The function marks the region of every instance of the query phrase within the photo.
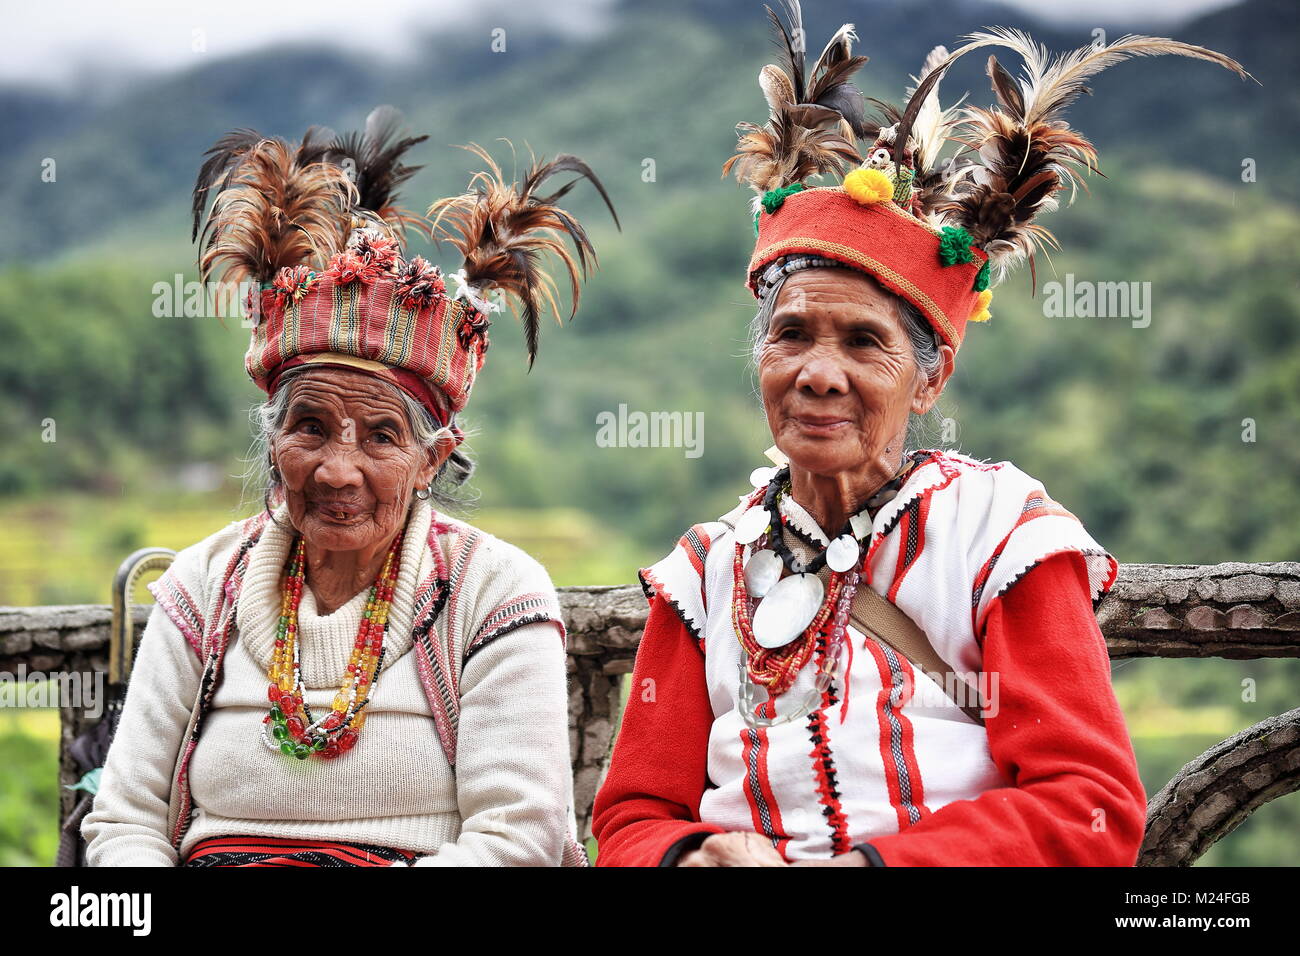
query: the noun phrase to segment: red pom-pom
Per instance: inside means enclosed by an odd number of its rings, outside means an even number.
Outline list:
[[[481,340],[483,349],[487,348],[487,331],[490,326],[490,322],[484,314],[471,308],[465,315],[457,330],[458,338],[463,348],[468,350],[474,347],[475,342]]]
[[[396,284],[396,297],[401,307],[416,310],[429,306],[436,296],[442,295],[445,291],[445,284],[438,269],[430,264],[422,257],[417,256],[398,268]]]
[[[314,274],[307,266],[299,265],[280,269],[273,280],[272,289],[276,300],[277,306],[283,308],[291,301],[295,302],[302,298],[309,290],[314,280]]]
[[[367,260],[352,250],[346,250],[334,255],[330,260],[326,273],[339,285],[349,284],[355,281],[371,283],[382,273],[379,266]]]
[[[397,258],[398,244],[393,238],[385,236],[372,229],[366,229],[355,232],[348,246],[359,256],[380,271],[389,271]]]

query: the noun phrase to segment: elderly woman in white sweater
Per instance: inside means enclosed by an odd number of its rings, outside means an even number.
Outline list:
[[[465,259],[458,294],[449,297],[438,269],[400,252],[400,229],[417,218],[393,206],[389,190],[412,173],[387,146],[395,119],[382,108],[370,117],[363,148],[306,137],[297,147],[255,135],[223,138],[199,177],[196,211],[223,178],[205,230],[204,278],[219,266],[260,283],[259,312],[245,366],[269,397],[258,413],[269,472],[265,511],[183,550],[153,590],[158,602],[142,638],[120,721],[92,810],[82,823],[89,865],[585,865],[586,855],[576,840],[568,739],[564,628],[553,586],[543,568],[523,551],[432,507],[471,472],[456,422],[487,348],[488,289],[519,295],[534,352],[537,291],[551,281],[526,257],[498,254],[512,241],[557,254],[573,276],[575,262],[556,234],[569,231],[584,263],[592,248],[571,218],[533,190],[557,168],[596,178],[573,156],[530,170],[522,189],[502,181],[495,164],[474,193],[434,203]],[[288,190],[303,198],[290,216],[254,218]],[[536,227],[502,241],[504,220],[525,208]],[[340,158],[354,158],[355,181]]]

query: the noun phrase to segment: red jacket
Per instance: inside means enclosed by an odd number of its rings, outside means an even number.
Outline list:
[[[990,754],[1012,786],[985,791],[977,799],[952,801],[903,831],[869,838],[879,863],[891,866],[964,865],[1134,865],[1145,830],[1146,797],[1125,723],[1112,688],[1108,654],[1090,602],[1087,572],[1080,554],[1066,551],[1043,560],[992,603],[983,632],[984,670],[999,673],[999,709],[986,720]],[[706,691],[703,652],[670,604],[655,596],[636,660],[632,686],[607,777],[594,804],[593,828],[600,866],[658,866],[683,838],[722,830],[699,819],[700,800],[708,784],[706,758],[713,715]],[[655,702],[643,702],[637,689],[654,679]]]

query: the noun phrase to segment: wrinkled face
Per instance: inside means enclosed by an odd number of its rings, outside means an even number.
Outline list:
[[[861,468],[887,454],[897,458],[910,412],[927,412],[937,396],[916,366],[910,341],[900,320],[893,296],[864,274],[840,268],[812,268],[792,274],[780,289],[769,329],[758,358],[760,389],[769,425],[777,446],[798,467],[822,477]]]
[[[371,375],[350,369],[327,367],[311,371],[292,381],[286,417],[272,448],[272,458],[282,476],[290,519],[310,545],[328,550],[347,551],[363,549],[388,540],[403,526],[414,489],[428,485],[441,461],[417,444],[400,398],[391,388]]]

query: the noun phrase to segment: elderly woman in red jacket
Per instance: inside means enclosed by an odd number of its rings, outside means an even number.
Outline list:
[[[670,555],[640,573],[651,607],[609,773],[595,803],[594,827],[601,865],[1133,865],[1144,834],[1145,797],[1094,610],[1116,578],[1117,563],[1039,483],[1009,462],[985,463],[959,453],[911,449],[909,423],[930,410],[948,382],[968,322],[988,320],[990,275],[1031,254],[1043,232],[1033,220],[1096,154],[1058,115],[1088,77],[1123,53],[1156,51],[1132,40],[1085,52],[1070,75],[1044,71],[1026,37],[980,33],[952,55],[936,47],[908,104],[874,126],[862,123],[862,96],[848,81],[862,61],[850,53],[851,25],[841,28],[805,78],[798,19],[777,40],[788,56],[760,73],[773,118],[764,128],[743,123],[739,154],[726,165],[758,192],[749,286],[760,302],[753,330],[754,355],[777,468],[757,468],[737,508],[722,519],[692,526]],[[991,58],[998,108],[959,115],[938,105],[937,78],[964,51],[1009,44],[1026,57],[1029,79],[1018,87]],[[858,156],[856,137],[872,142],[866,160],[834,188],[808,188],[810,175],[844,171]],[[974,147],[976,159],[941,165],[938,150],[953,136]],[[1241,68],[1215,53],[1183,46],[1178,51]]]

